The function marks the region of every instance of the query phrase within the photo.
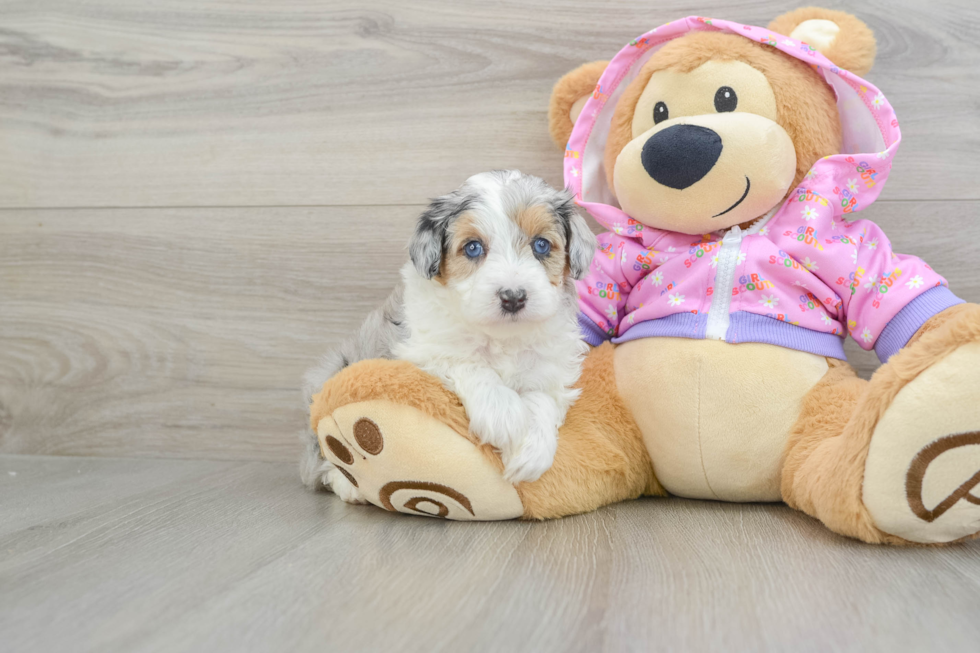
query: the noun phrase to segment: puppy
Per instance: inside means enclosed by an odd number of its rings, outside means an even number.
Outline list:
[[[434,200],[420,217],[409,247],[410,261],[401,269],[402,285],[365,322],[357,333],[307,375],[307,397],[320,390],[324,381],[348,364],[371,357],[405,359],[437,377],[462,400],[474,436],[498,449],[505,465],[505,478],[514,483],[536,480],[551,466],[557,445],[557,433],[578,393],[574,388],[587,347],[579,336],[577,295],[573,281],[586,275],[596,247],[596,239],[576,209],[570,192],[552,189],[540,179],[511,170],[476,174],[455,191]],[[364,501],[350,482],[320,457],[316,437],[310,437],[301,468],[306,485],[328,487],[348,502]]]

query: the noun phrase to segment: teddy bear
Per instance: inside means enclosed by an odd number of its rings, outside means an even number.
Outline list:
[[[605,229],[588,275],[578,284],[583,338],[591,345],[579,383],[582,393],[562,425],[554,464],[538,481],[514,485],[504,482],[499,454],[470,434],[463,405],[436,380],[404,361],[370,360],[351,365],[326,383],[311,403],[311,423],[323,453],[371,503],[388,510],[462,520],[545,519],[586,512],[611,503],[650,495],[739,502],[783,502],[823,522],[832,531],[870,543],[944,544],[976,537],[980,529],[980,307],[957,299],[939,274],[919,258],[894,253],[882,228],[855,215],[878,198],[901,140],[897,119],[885,96],[864,79],[876,56],[874,35],[862,21],[844,12],[805,7],[778,17],[766,28],[694,16],[659,26],[628,43],[611,61],[585,64],[557,81],[548,110],[551,136],[564,151],[565,179],[580,206]],[[883,362],[870,381],[860,379],[846,361],[841,342],[848,334]]]

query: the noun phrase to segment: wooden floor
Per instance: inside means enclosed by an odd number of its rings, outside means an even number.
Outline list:
[[[597,19],[594,0],[412,0],[267,0],[251,3],[107,0],[0,0],[0,453],[171,457],[287,461],[296,459],[295,430],[304,422],[297,381],[315,357],[341,340],[392,288],[415,217],[428,198],[452,189],[470,174],[493,168],[518,168],[560,185],[562,158],[547,134],[546,110],[551,86],[562,74],[585,61],[609,57],[640,31],[694,12],[763,25],[788,7],[780,0],[605,2]],[[879,40],[878,61],[869,77],[888,95],[901,121],[903,141],[883,197],[863,213],[883,226],[897,250],[921,255],[946,276],[960,297],[980,302],[976,250],[980,237],[980,195],[975,178],[980,165],[980,4],[871,0],[851,8],[870,24]],[[865,377],[874,370],[876,358],[849,341],[846,351]]]
[[[980,546],[906,550],[870,546],[835,536],[810,519],[785,507],[651,499],[611,506],[596,513],[544,523],[456,523],[388,513],[374,507],[352,507],[296,487],[293,466],[281,463],[0,456],[0,649],[13,652],[44,651],[506,651],[736,650],[825,651],[976,651],[980,640]]]
[[[772,650],[979,650],[980,543],[942,550],[894,550],[848,542],[784,507],[645,500],[550,524],[447,524],[350,507],[300,489],[294,467],[304,416],[298,378],[316,356],[337,343],[392,288],[414,218],[426,201],[482,169],[518,168],[560,185],[562,160],[547,136],[546,109],[551,85],[581,62],[609,57],[641,31],[693,12],[762,25],[791,6],[779,0],[638,1],[634,0],[262,0],[258,1],[0,0],[0,650],[516,650],[733,649]],[[969,301],[980,302],[977,250],[980,209],[980,7],[976,1],[870,0],[826,5],[855,12],[877,32],[879,58],[870,76],[897,109],[904,139],[883,197],[863,214],[885,228],[897,250],[922,255]],[[863,376],[872,374],[877,361],[851,342],[846,349]]]

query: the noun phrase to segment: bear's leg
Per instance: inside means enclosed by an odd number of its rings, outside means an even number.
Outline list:
[[[786,503],[822,520],[832,530],[870,542],[938,544],[974,537],[980,530],[980,307],[962,304],[935,317],[867,383],[859,380],[843,365],[836,366],[803,402],[801,416],[786,450],[782,487]]]
[[[867,389],[869,382],[857,377],[853,369],[846,362],[829,360],[830,369],[820,383],[806,395],[801,403],[800,416],[790,434],[783,463],[781,485],[783,499],[790,506],[823,521],[831,530],[869,542],[884,541],[864,508],[860,495],[863,475],[863,454],[869,438],[849,430],[849,423]]]
[[[568,412],[564,424],[559,431],[558,445],[553,466],[535,482],[519,484],[518,488],[525,506],[525,519],[546,519],[587,512],[609,504],[642,496],[667,496],[657,480],[639,428],[618,392],[614,367],[614,347],[609,342],[591,350],[585,361],[578,386],[583,392]]]
[[[318,437],[321,455],[335,467],[329,474],[342,477],[329,479],[336,494],[347,502],[368,502],[387,510],[459,520],[494,520],[520,518],[525,511],[515,487],[503,480],[501,459],[487,446],[478,444],[468,433],[466,415],[459,401],[434,378],[404,361],[368,360],[353,365],[326,382],[311,406],[311,424]]]
[[[468,421],[460,401],[435,378],[404,361],[365,360],[344,370],[324,385],[311,407],[311,425],[317,433],[322,454],[350,484],[340,488],[356,488],[357,496],[387,510],[464,520],[544,519],[590,511],[603,505],[647,494],[664,494],[656,480],[639,432],[617,394],[612,366],[612,345],[595,348],[585,361],[580,384],[582,395],[569,411],[559,436],[554,465],[534,483],[508,484],[503,478],[503,465],[497,453],[468,433]]]

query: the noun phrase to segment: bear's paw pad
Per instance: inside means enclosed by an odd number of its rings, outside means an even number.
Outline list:
[[[924,371],[901,389],[875,428],[868,452],[863,489],[863,501],[877,527],[887,533],[918,543],[945,543],[969,537],[980,532],[980,404],[974,395],[980,384],[980,342],[962,346]]]
[[[457,520],[495,520],[521,517],[524,507],[514,487],[504,480],[498,467],[475,445],[442,422],[412,407],[379,400],[344,405],[320,421],[317,431],[321,452],[368,502],[389,511]]]

